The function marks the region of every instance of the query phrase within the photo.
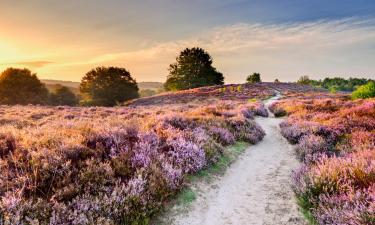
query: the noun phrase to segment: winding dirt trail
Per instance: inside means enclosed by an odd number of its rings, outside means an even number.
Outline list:
[[[278,125],[282,120],[271,116],[268,118],[256,118],[256,122],[266,131],[266,135],[263,141],[251,147],[242,154],[240,158],[230,166],[223,176],[210,183],[203,182],[194,188],[197,193],[197,199],[187,208],[183,210],[177,208],[173,208],[164,214],[157,224],[192,225],[226,225],[231,224],[235,225],[288,224],[306,224],[301,214],[298,210],[294,196],[290,186],[290,175],[292,170],[298,166],[298,162],[294,155],[293,147],[285,141],[280,134]],[[276,97],[266,101],[266,105],[270,104],[278,98]]]

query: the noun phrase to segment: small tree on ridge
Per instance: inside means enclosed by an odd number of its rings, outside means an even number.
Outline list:
[[[169,70],[169,74],[166,82],[164,86],[166,90],[182,90],[206,86],[217,85],[224,84],[224,78],[222,74],[215,69],[212,65],[212,58],[206,51],[201,48],[187,48],[180,53],[180,55],[176,58],[176,62],[170,65]]]
[[[254,73],[250,75],[249,75],[246,80],[248,84],[249,83],[256,83],[261,82],[261,78],[259,73]]]

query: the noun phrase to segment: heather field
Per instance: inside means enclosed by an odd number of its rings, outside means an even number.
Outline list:
[[[123,106],[109,108],[99,107],[0,106],[0,219],[6,224],[149,224],[149,218],[159,211],[186,186],[186,178],[213,165],[226,155],[229,147],[238,142],[247,142],[254,145],[261,141],[266,134],[261,123],[255,122],[254,117],[268,117],[269,113],[262,100],[278,95],[284,96],[268,108],[277,116],[289,116],[280,125],[282,135],[291,143],[296,145],[296,155],[301,161],[301,168],[293,173],[293,187],[299,203],[312,223],[327,224],[374,224],[375,168],[374,144],[375,140],[375,99],[353,101],[344,94],[330,94],[322,90],[303,85],[280,83],[258,83],[253,84],[214,86],[170,93],[134,100]],[[247,151],[252,151],[251,145]]]
[[[1,207],[0,215],[7,224],[123,224],[147,222],[147,218],[157,210],[184,185],[184,177],[188,174],[193,174],[213,163],[225,153],[225,147],[241,140],[253,144],[261,141],[265,134],[262,128],[253,121],[254,116],[268,116],[268,112],[260,100],[276,94],[272,86],[264,84],[257,85],[232,85],[198,89],[156,97],[156,104],[149,104],[150,99],[140,99],[124,107],[107,108],[103,107],[86,107],[1,106],[0,110],[1,116],[0,139],[0,164],[1,170],[0,183]],[[296,92],[304,88],[299,86],[279,84],[277,88],[285,92]]]
[[[270,106],[271,111],[280,116],[288,114],[288,119],[280,125],[282,135],[291,143],[296,145],[296,152],[303,165],[293,174],[293,188],[298,198],[299,203],[312,223],[327,224],[375,224],[375,218],[375,99],[353,101],[347,95],[312,94],[289,97]]]

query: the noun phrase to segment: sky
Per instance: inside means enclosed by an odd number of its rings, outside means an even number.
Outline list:
[[[256,72],[260,72],[264,81],[272,81],[277,78],[281,81],[294,81],[304,74],[316,79],[330,76],[375,78],[375,0],[195,0],[66,0],[62,1],[40,0],[0,0],[0,72],[8,67],[27,68],[36,73],[40,79],[50,79],[80,81],[86,72],[98,66],[117,66],[126,68],[137,81],[165,81],[168,74],[168,65],[173,63],[180,51],[187,47],[202,47],[212,56],[216,69],[224,74],[226,83],[243,83],[247,75]]]

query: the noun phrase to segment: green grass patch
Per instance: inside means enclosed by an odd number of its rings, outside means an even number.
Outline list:
[[[317,222],[311,213],[311,211],[309,209],[311,208],[311,204],[304,198],[301,196],[302,197],[297,197],[297,204],[298,204],[303,215],[310,225],[315,225],[319,224]]]
[[[178,196],[178,202],[181,204],[189,204],[193,202],[196,198],[196,194],[191,188],[187,187],[188,188],[184,188]]]

